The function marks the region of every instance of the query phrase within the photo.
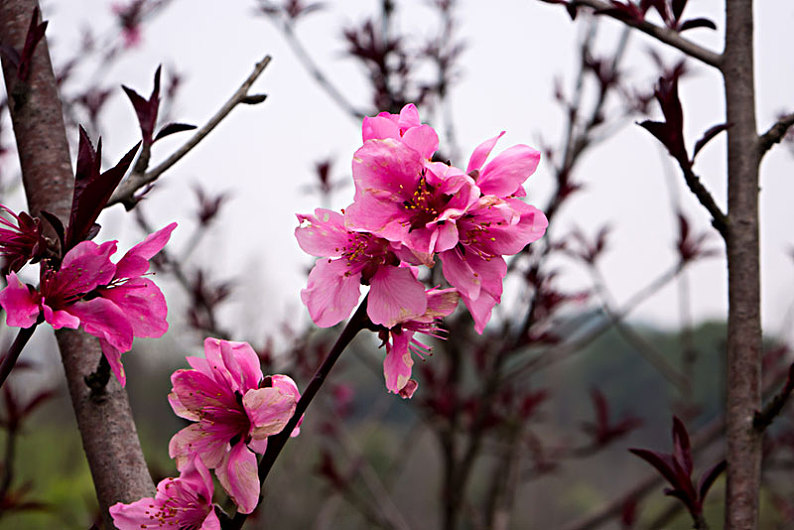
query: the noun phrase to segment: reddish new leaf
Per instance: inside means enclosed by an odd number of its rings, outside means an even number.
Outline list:
[[[699,151],[709,142],[721,132],[727,130],[732,124],[728,123],[724,123],[713,126],[706,131],[701,138],[696,143],[694,147],[692,158],[693,163]]]
[[[698,487],[698,492],[702,503],[705,498],[710,488],[722,472],[726,469],[727,465],[726,460],[722,460],[701,477]]]
[[[64,254],[78,243],[90,237],[96,220],[112,194],[129,167],[138,149],[140,142],[133,147],[119,162],[116,166],[100,174],[101,154],[101,139],[95,151],[84,129],[80,126],[80,134],[73,200],[68,227],[66,231],[64,248],[61,249]]]
[[[37,6],[34,9],[22,52],[19,55],[19,61],[17,67],[17,76],[19,80],[24,81],[28,80],[30,73],[30,67],[34,51],[38,44],[44,36],[48,23],[46,20],[40,24],[37,22],[39,17],[39,10]]]
[[[152,141],[152,144],[160,139],[175,133],[195,129],[198,128],[194,125],[179,123],[169,123],[160,129]]]
[[[709,19],[703,18],[698,18],[694,19],[690,19],[682,23],[677,31],[681,32],[692,29],[705,27],[716,31],[717,27],[715,23]]]
[[[153,142],[153,132],[156,124],[160,102],[159,98],[160,84],[161,66],[158,66],[154,78],[154,86],[149,99],[145,99],[135,91],[127,87],[122,85],[123,89],[131,101],[137,116],[142,134],[143,145],[151,145]]]

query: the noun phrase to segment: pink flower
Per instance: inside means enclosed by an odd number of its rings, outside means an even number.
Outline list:
[[[410,398],[418,387],[418,383],[411,379],[413,360],[412,353],[423,358],[431,352],[431,348],[426,346],[415,339],[414,334],[418,332],[440,339],[444,338],[444,331],[436,326],[437,321],[453,312],[457,305],[459,296],[455,289],[431,289],[426,292],[427,304],[427,311],[419,317],[401,322],[390,329],[381,331],[380,336],[386,345],[387,355],[384,361],[384,373],[387,389],[391,392],[399,394],[402,398]]]
[[[459,291],[465,304],[474,318],[476,332],[482,333],[491,316],[492,309],[501,299],[503,278],[508,270],[502,255],[516,255],[528,244],[543,236],[548,225],[548,220],[540,210],[515,198],[526,195],[521,184],[535,171],[539,161],[539,152],[527,146],[520,145],[513,146],[496,157],[483,168],[483,164],[502,133],[476,147],[466,171],[474,178],[483,194],[466,212],[457,219],[459,242],[455,247],[440,254],[445,278]]]
[[[456,168],[440,163],[430,163],[423,159],[419,153],[403,143],[392,139],[367,141],[355,154],[352,167],[356,190],[353,204],[346,211],[346,225],[353,230],[365,230],[390,241],[402,243],[409,248],[422,253],[440,252],[454,247],[458,240],[456,221],[481,195],[472,178]]]
[[[438,148],[438,136],[434,129],[426,124],[421,124],[417,110],[414,104],[408,104],[403,107],[399,115],[382,112],[375,117],[365,117],[362,126],[362,138],[365,143],[369,140],[390,138],[399,140],[418,152],[425,159],[430,159]]]
[[[423,285],[415,277],[411,269],[407,267],[400,267],[401,261],[397,254],[407,257],[403,250],[386,240],[368,233],[348,230],[344,225],[344,218],[339,213],[323,209],[315,209],[315,215],[297,215],[301,225],[294,232],[302,249],[308,253],[323,258],[318,260],[310,273],[306,289],[301,291],[301,298],[308,308],[313,321],[320,327],[330,327],[347,318],[359,301],[361,283],[370,285],[367,310],[369,318],[373,323],[391,327],[401,320],[422,315],[427,308]]]
[[[466,173],[472,176],[484,195],[492,195],[502,198],[513,196],[522,197],[526,195],[522,185],[525,180],[535,172],[540,160],[540,154],[537,150],[522,144],[512,146],[497,156],[483,168],[484,163],[498,140],[505,133],[503,132],[498,135],[482,143],[475,149],[470,158]]]
[[[167,307],[163,295],[152,281],[142,277],[149,269],[149,260],[164,247],[177,223],[173,223],[148,236],[145,240],[128,251],[116,265],[109,258],[116,250],[116,240],[99,245],[91,241],[81,241],[67,253],[57,270],[50,268],[46,262],[41,265],[39,291],[23,284],[13,271],[7,278],[8,285],[0,294],[0,304],[7,311],[7,325],[29,328],[41,317],[55,329],[82,327],[85,332],[99,338],[103,353],[118,380],[124,385],[126,380],[120,356],[131,349],[134,336],[145,337],[158,337],[163,335],[169,326],[166,321]]]
[[[293,414],[299,397],[297,387],[291,379],[282,375],[263,378],[257,355],[247,343],[232,342],[209,338],[204,342],[206,358],[187,357],[192,369],[177,370],[171,377],[173,389],[168,399],[177,416],[196,422],[178,432],[169,443],[169,455],[176,459],[179,470],[197,454],[209,468],[214,469],[221,484],[243,513],[251,513],[258,502],[260,487],[255,453],[264,453],[267,446],[267,437],[279,433],[286,425]]]
[[[10,271],[17,271],[27,262],[39,257],[42,252],[46,250],[40,219],[32,217],[23,211],[18,216],[5,206],[0,205],[1,209],[11,216],[15,222],[0,216],[0,224],[6,228],[0,228],[0,255],[6,259],[6,269]]]
[[[179,478],[167,478],[158,483],[156,497],[143,498],[130,504],[117,503],[108,509],[118,530],[189,528],[199,530],[220,530],[220,522],[213,508],[212,499],[214,491],[213,481],[207,468],[199,458],[191,460],[184,465]]]

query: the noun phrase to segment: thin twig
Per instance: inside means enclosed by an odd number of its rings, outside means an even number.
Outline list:
[[[721,68],[723,58],[722,54],[714,52],[695,43],[681,36],[679,32],[671,29],[653,24],[644,20],[625,19],[606,12],[604,14],[653,37],[661,42],[677,49],[689,56],[716,68]],[[586,6],[598,10],[608,10],[613,7],[611,3],[601,0],[572,0],[573,6]]]
[[[355,120],[359,121],[365,117],[365,113],[356,108],[336,87],[321,70],[306,50],[294,32],[291,22],[285,20],[280,24],[286,40],[291,49],[306,70],[334,101],[341,108]]]
[[[728,217],[716,203],[713,197],[694,172],[689,164],[681,162],[679,164],[682,170],[685,181],[690,190],[707,210],[712,215],[712,225],[727,242],[728,234]]]
[[[152,183],[190,151],[220,123],[235,107],[242,103],[260,103],[264,98],[249,95],[249,90],[271,61],[271,57],[268,55],[255,65],[254,69],[237,90],[211,118],[206,124],[199,129],[191,138],[164,161],[144,174],[134,173],[121,183],[108,202],[106,207],[119,203],[123,204],[128,211],[138,202],[134,195],[138,190]]]
[[[756,411],[753,421],[753,425],[756,430],[762,432],[771,425],[774,420],[780,413],[794,391],[794,363],[790,367],[787,380],[785,384],[778,394],[760,411]]]
[[[777,122],[765,133],[759,137],[759,145],[758,143],[759,156],[763,156],[773,145],[781,141],[790,127],[794,126],[794,113],[790,113],[779,118]]]
[[[0,388],[2,386],[14,367],[23,349],[35,330],[39,322],[37,322],[27,328],[21,328],[18,333],[14,341],[0,363]]]
[[[343,352],[358,332],[370,325],[367,315],[367,298],[365,297],[340,334],[337,340],[299,399],[294,414],[283,430],[279,434],[269,437],[267,449],[259,464],[259,478],[263,485],[276,460],[305,411],[321,387],[333,367]],[[227,530],[239,530],[246,520],[248,515],[238,512],[231,522]]]

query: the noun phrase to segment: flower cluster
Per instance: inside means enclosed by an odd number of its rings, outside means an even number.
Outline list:
[[[169,443],[169,454],[176,462],[181,477],[160,482],[156,499],[146,498],[127,505],[119,503],[110,508],[115,523],[120,529],[169,527],[214,529],[219,527],[212,505],[212,481],[207,470],[212,468],[221,485],[242,513],[251,513],[258,503],[260,492],[256,453],[263,454],[267,446],[267,438],[282,431],[293,415],[300,395],[297,386],[292,379],[284,375],[263,376],[258,357],[249,344],[208,338],[204,342],[205,358],[187,357],[191,369],[178,370],[171,375],[172,391],[168,399],[176,414],[192,423],[175,434]],[[297,436],[300,430],[297,426],[290,435]]]
[[[8,326],[28,328],[43,320],[56,329],[66,328],[75,329],[80,328],[99,339],[102,350],[113,372],[123,386],[126,380],[121,360],[121,354],[131,349],[134,337],[161,337],[169,327],[166,321],[167,307],[163,294],[153,281],[145,277],[149,268],[149,261],[164,247],[177,223],[173,223],[154,233],[132,248],[115,264],[110,258],[116,251],[116,240],[98,244],[92,241],[82,241],[73,246],[59,261],[55,255],[43,258],[40,268],[40,279],[38,288],[23,283],[15,272],[26,262],[40,259],[46,242],[41,233],[40,221],[23,213],[17,216],[4,207],[0,206],[12,215],[17,224],[4,218],[3,223],[7,228],[0,230],[0,251],[6,258],[12,271],[6,276],[7,285],[0,293],[0,304],[6,312]]]
[[[384,372],[388,390],[409,398],[417,386],[410,378],[413,355],[427,351],[412,337],[416,331],[439,336],[435,321],[453,312],[460,297],[474,318],[476,332],[483,333],[494,306],[500,301],[507,266],[503,256],[515,254],[544,234],[548,223],[544,213],[520,200],[526,195],[522,184],[535,171],[541,154],[526,145],[515,145],[485,163],[502,133],[476,147],[465,170],[432,159],[438,148],[438,135],[428,124],[421,124],[416,107],[409,103],[398,115],[385,113],[363,119],[363,144],[354,154],[352,167],[355,191],[354,202],[341,213],[318,208],[313,215],[298,215],[300,224],[295,233],[302,250],[319,257],[301,294],[315,324],[326,328],[347,318],[359,301],[361,284],[369,286],[367,313],[372,323],[380,327],[387,351]],[[438,256],[444,277],[451,288],[427,290],[418,277],[419,266],[433,267]]]

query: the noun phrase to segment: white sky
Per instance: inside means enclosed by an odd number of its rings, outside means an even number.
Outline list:
[[[284,320],[308,319],[298,297],[311,259],[300,251],[294,239],[295,213],[311,211],[320,204],[301,189],[314,181],[313,162],[329,155],[336,157],[334,178],[349,178],[350,158],[360,143],[360,130],[303,71],[278,31],[267,19],[251,16],[254,2],[176,1],[144,31],[142,44],[101,81],[102,86],[125,84],[148,96],[155,68],[162,62],[166,73],[174,66],[186,77],[174,118],[201,126],[224,102],[266,52],[274,60],[252,91],[268,93],[268,100],[260,106],[238,108],[197,149],[164,176],[161,185],[144,206],[159,227],[175,219],[182,222],[173,239],[177,248],[189,239],[195,202],[188,187],[197,181],[211,191],[233,193],[215,229],[193,255],[222,278],[244,276],[230,312],[241,338],[257,340]],[[539,136],[556,143],[563,127],[561,112],[552,99],[552,80],[561,74],[570,88],[580,22],[572,23],[562,8],[530,0],[476,1],[461,1],[461,33],[469,46],[462,58],[463,79],[452,94],[457,130],[465,161],[474,145],[502,130],[508,131],[496,151],[519,142],[539,147]],[[676,224],[670,205],[670,177],[685,209],[700,230],[708,227],[708,217],[685,188],[681,177],[646,130],[629,123],[619,133],[587,155],[574,176],[587,185],[556,218],[551,230],[560,235],[576,225],[591,235],[606,222],[615,228],[602,268],[617,300],[624,300],[674,263]],[[777,331],[793,299],[794,260],[789,256],[794,240],[788,230],[794,219],[790,205],[794,193],[793,156],[780,146],[768,155],[762,167],[762,217],[763,317],[766,330]],[[758,128],[765,130],[780,111],[794,108],[794,56],[788,50],[790,28],[794,26],[794,2],[756,2]],[[351,100],[366,108],[370,101],[357,64],[343,56],[342,26],[377,11],[377,1],[326,2],[328,9],[311,15],[296,30],[323,70]],[[718,75],[706,67],[693,64],[697,71],[681,84],[688,148],[709,127],[722,121],[723,97]],[[86,23],[113,32],[109,1],[86,0],[68,5],[52,2],[45,9],[55,56],[61,57]],[[725,313],[727,294],[724,259],[716,258],[690,269],[695,319],[721,318]],[[104,141],[107,154],[115,160],[135,142],[139,133],[131,107],[119,88],[110,105]],[[717,138],[700,154],[696,169],[721,205],[725,204],[725,138]],[[636,317],[674,327],[679,321],[677,290],[672,285],[634,313]],[[656,75],[645,51],[653,41],[635,32],[626,66],[639,85],[651,86]],[[408,1],[399,22],[416,37],[430,34],[437,23],[423,1]],[[102,220],[108,229],[100,237],[120,237],[130,243],[140,238],[133,221],[117,206]],[[550,173],[543,163],[527,183],[530,201],[542,207],[550,188]],[[722,28],[722,13],[707,10],[722,2],[691,0],[686,17],[709,15]],[[722,33],[699,28],[688,33],[689,38],[720,51]],[[575,291],[588,278],[571,265],[565,267],[561,286]],[[188,137],[184,132],[155,146],[155,163]],[[605,19],[601,31],[613,43],[619,26]],[[337,195],[336,207],[344,207],[352,198],[352,184]],[[712,246],[723,248],[715,231]]]

